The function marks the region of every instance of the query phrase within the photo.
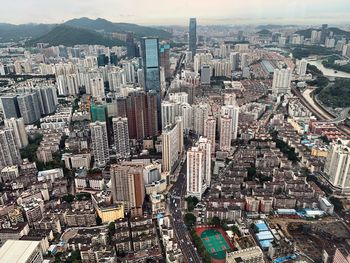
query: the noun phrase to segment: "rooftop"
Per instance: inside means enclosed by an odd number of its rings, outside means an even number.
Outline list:
[[[28,259],[39,246],[40,242],[38,241],[34,241],[14,240],[7,240],[4,245],[0,248],[0,262],[11,262],[22,263],[26,263]]]

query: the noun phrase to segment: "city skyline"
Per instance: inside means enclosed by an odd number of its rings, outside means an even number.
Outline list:
[[[274,0],[267,2],[260,0],[255,0],[237,3],[227,0],[222,0],[219,5],[217,2],[209,2],[204,5],[198,1],[192,1],[182,0],[173,2],[171,6],[165,4],[158,0],[147,1],[147,4],[142,1],[138,0],[123,2],[119,0],[85,1],[72,1],[64,0],[56,3],[41,0],[35,1],[35,9],[32,1],[26,1],[17,0],[13,1],[7,1],[1,4],[3,13],[1,22],[6,23],[20,24],[27,23],[61,23],[73,18],[84,17],[97,18],[101,17],[116,22],[138,23],[148,25],[186,25],[188,22],[188,17],[196,17],[202,25],[213,24],[248,24],[271,23],[287,24],[291,23],[296,24],[315,24],[325,22],[337,24],[349,22],[350,6],[346,0],[337,0],[330,3],[326,0],[318,1],[314,0],[306,1],[296,0],[287,2]],[[106,6],[111,7],[106,10]]]

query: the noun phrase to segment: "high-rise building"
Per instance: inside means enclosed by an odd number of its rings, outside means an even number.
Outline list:
[[[322,24],[321,32],[321,36],[320,38],[321,44],[324,44],[325,42],[326,37],[328,36],[328,24]]]
[[[69,95],[74,96],[80,93],[79,92],[78,78],[77,74],[70,74],[66,76],[58,76],[62,78],[66,77],[66,80],[64,84],[62,84],[66,86],[65,91],[59,92],[61,96],[62,95]]]
[[[248,67],[249,63],[248,61],[249,55],[246,53],[242,53],[241,56],[241,68],[242,70],[247,67]]]
[[[272,92],[274,96],[282,95],[290,93],[290,87],[292,75],[291,69],[289,68],[285,69],[275,69],[274,71],[272,87]]]
[[[181,117],[177,117],[175,123],[175,124],[167,126],[162,132],[162,157],[163,171],[172,172],[173,168],[179,157],[179,155],[182,151],[183,147],[183,126]]]
[[[200,200],[205,190],[210,186],[211,178],[211,145],[210,141],[206,138],[201,137],[198,141],[196,145],[190,148],[187,153],[187,196],[195,196]]]
[[[188,103],[188,93],[184,92],[176,92],[174,93],[170,93],[169,96],[169,100],[174,102],[181,103]]]
[[[225,151],[229,152],[231,150],[232,130],[232,118],[228,115],[222,115],[220,118],[220,130],[219,147],[221,151]]]
[[[329,153],[328,154],[324,168],[325,173],[329,176],[329,180],[335,187],[339,187],[343,192],[350,193],[350,141],[340,140],[333,144]]]
[[[18,104],[21,116],[22,116],[25,124],[32,124],[39,120],[41,116],[40,102],[39,99],[38,92],[30,92],[32,93],[28,93],[20,94],[17,98]]]
[[[107,129],[106,122],[101,122],[97,121],[97,122],[90,123],[91,138],[91,142],[94,155],[94,159],[97,166],[101,166],[102,167],[106,165],[106,164],[109,160],[109,149],[108,144]]]
[[[47,87],[42,87],[38,88],[39,96],[39,100],[41,103],[42,107],[42,115],[48,115],[54,113],[56,109],[56,106],[58,103],[56,91],[56,88],[52,86],[45,86]]]
[[[128,129],[128,122],[127,118],[118,117],[112,119],[113,130],[114,136],[114,144],[116,149],[116,153],[118,157],[125,158],[130,156],[129,134]]]
[[[237,70],[239,67],[239,52],[231,52],[230,55],[230,61],[232,68],[232,70]]]
[[[17,147],[20,149],[26,147],[28,144],[28,137],[27,132],[26,132],[23,118],[17,118],[19,119],[13,118],[9,118],[11,119],[5,119],[4,121],[5,127],[13,129],[14,136],[16,143]]]
[[[17,99],[17,95],[5,95],[0,97],[2,107],[4,115],[4,118],[17,118],[21,117],[20,112]]]
[[[193,130],[193,111],[192,106],[187,103],[184,103],[180,105],[180,116],[182,116],[183,122],[184,131],[187,133],[191,130]]]
[[[297,60],[296,64],[297,64],[296,70],[298,75],[301,76],[305,76],[307,68],[307,60],[305,59],[300,59],[302,60]]]
[[[145,87],[145,91],[154,90],[160,93],[160,69],[159,46],[159,42],[158,38],[142,38],[141,41],[142,57],[142,61],[144,77]]]
[[[160,180],[161,178],[161,164],[158,162],[154,162],[149,164],[144,167],[143,174],[144,184],[147,185]]]
[[[225,93],[224,96],[224,105],[228,106],[229,105],[235,105],[237,104],[236,97],[235,93]]]
[[[196,104],[198,105],[193,105],[193,122],[194,132],[199,136],[205,135],[204,134],[204,125],[205,121],[208,117],[209,112],[209,108],[208,104]]]
[[[44,261],[41,249],[41,245],[40,241],[22,240],[18,240],[8,239],[0,249],[0,262],[14,262],[21,263],[19,262],[28,263],[41,263]]]
[[[92,103],[90,107],[91,121],[92,122],[100,121],[101,122],[106,122],[107,120],[107,108],[105,104],[98,104]]]
[[[145,195],[145,191],[143,177],[144,164],[136,162],[123,162],[121,163],[112,165],[110,170],[111,178],[113,201],[117,203],[121,202],[124,204],[125,210],[135,216],[138,215],[142,215],[142,206],[144,201]]]
[[[13,129],[9,128],[5,128],[5,129],[0,130],[0,167],[10,166],[21,163],[21,159],[18,146],[17,146],[15,137]]]
[[[130,139],[142,139],[146,137],[152,137],[158,135],[158,117],[157,113],[158,95],[155,91],[145,92],[142,91],[138,92],[133,92],[129,94],[126,98],[117,98],[117,115],[120,117],[128,117],[128,126]]]
[[[211,145],[211,153],[215,153],[215,146],[216,128],[216,118],[212,116],[209,116],[205,122],[204,125],[204,137],[205,137],[210,141]]]
[[[175,123],[175,118],[178,114],[178,106],[180,106],[176,103],[168,101],[163,101],[161,104],[161,109],[162,125],[162,129],[164,129],[166,127]]]
[[[197,25],[196,18],[190,18],[189,27],[189,51],[193,52],[192,53],[192,57],[194,57],[196,53],[197,45],[197,29],[196,31]]]
[[[159,45],[159,38],[141,38],[142,61],[143,79],[145,91],[156,91],[158,99],[157,108],[158,124],[157,128],[161,128],[161,122],[160,124],[161,116],[161,91],[160,68]]]
[[[311,35],[311,44],[316,44],[320,42],[321,31],[312,30]]]
[[[126,41],[127,53],[127,57],[130,59],[136,57],[136,46],[134,42],[134,36],[132,32],[128,32],[127,34]]]
[[[91,93],[92,97],[97,99],[101,100],[105,98],[104,83],[103,78],[98,77],[96,78],[92,78],[90,81],[91,89]]]
[[[201,68],[201,78],[200,78],[202,86],[203,85],[209,85],[210,83],[211,78],[211,74],[212,70],[210,65],[202,65]]]
[[[171,77],[170,64],[170,45],[168,44],[163,44],[165,45],[161,45],[160,50],[160,65],[164,70],[165,78],[167,78]]]
[[[227,115],[231,118],[232,122],[232,138],[233,140],[237,139],[238,128],[239,110],[239,106],[235,103],[232,105],[225,105],[221,107],[221,116]]]

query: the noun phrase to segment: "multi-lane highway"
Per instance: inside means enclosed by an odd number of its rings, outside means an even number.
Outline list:
[[[192,242],[186,227],[184,223],[182,211],[184,211],[183,207],[184,203],[184,199],[186,191],[186,160],[179,171],[177,180],[169,192],[169,210],[172,216],[172,220],[174,231],[185,260],[185,262],[191,262],[200,263],[201,259],[198,254]]]

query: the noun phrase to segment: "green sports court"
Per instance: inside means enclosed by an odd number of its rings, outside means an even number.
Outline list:
[[[223,236],[218,230],[214,229],[210,229],[203,231],[200,236],[204,245],[206,249],[213,258],[218,260],[225,259],[226,253],[226,251],[230,251],[230,247],[229,245]]]

